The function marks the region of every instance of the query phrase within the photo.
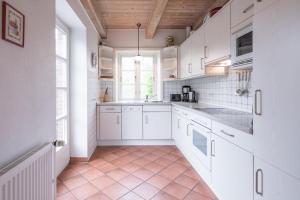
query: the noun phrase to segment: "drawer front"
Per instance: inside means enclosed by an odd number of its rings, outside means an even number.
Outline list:
[[[142,112],[142,106],[122,106],[122,112]]]
[[[194,114],[192,115],[191,116],[191,120],[209,129],[213,128],[212,127],[212,120],[208,118],[204,117],[199,114],[198,115]]]
[[[121,112],[121,106],[100,106],[100,112],[103,113],[116,113]]]
[[[252,153],[253,151],[253,135],[243,132],[225,125],[215,121],[212,121],[212,132],[217,135],[223,138],[232,143],[237,145],[247,151]]]
[[[174,105],[172,110],[173,114],[180,114],[181,111],[182,110],[177,107],[174,107]]]
[[[146,112],[171,112],[171,105],[145,105],[147,106],[143,106],[143,111]]]

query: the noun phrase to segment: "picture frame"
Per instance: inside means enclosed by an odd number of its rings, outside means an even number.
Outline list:
[[[9,42],[24,48],[25,28],[25,16],[19,11],[9,4],[3,0],[2,5],[2,39]]]

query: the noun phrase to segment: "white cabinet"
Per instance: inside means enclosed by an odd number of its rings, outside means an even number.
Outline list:
[[[233,27],[237,25],[252,16],[253,16],[254,10],[254,0],[233,0],[231,3],[231,27]]]
[[[300,196],[300,180],[297,180],[291,177],[274,167],[264,162],[259,159],[255,158],[254,161],[254,176],[255,180],[254,195],[254,200],[299,200]]]
[[[254,154],[289,174],[300,179],[300,159],[298,159],[300,154],[300,147],[299,143],[300,139],[299,129],[300,97],[300,92],[299,88],[300,82],[299,76],[300,72],[299,62],[300,26],[299,20],[300,18],[300,0],[279,0],[274,3],[254,16],[254,51],[253,90],[256,91],[256,103],[254,106],[254,124]]]
[[[277,1],[279,0],[254,0],[254,6],[255,4],[254,8],[255,6],[254,12],[257,13],[265,9],[266,8],[267,8]]]
[[[218,60],[226,58],[230,56],[230,7],[229,5],[225,5],[224,7],[207,22],[204,24],[205,32],[205,38],[206,42],[205,51],[205,61],[206,63],[210,63]]]
[[[191,41],[191,64],[190,75],[193,76],[198,76],[203,75],[205,74],[204,57],[205,36],[205,32],[203,28],[199,28],[198,30],[193,33],[190,39]]]
[[[153,112],[149,111],[151,112],[144,112],[143,115],[143,134],[144,134],[143,138],[146,139],[171,139],[171,112]]]
[[[186,77],[190,76],[191,66],[191,41],[189,37],[188,39],[181,44],[180,49],[180,78],[188,78]]]
[[[142,120],[143,120],[142,111],[142,106],[122,106],[122,138],[123,140],[138,139],[142,139],[143,135]]]
[[[100,140],[120,140],[121,138],[121,113],[115,113],[107,112],[109,113],[100,112]]]
[[[253,200],[253,155],[246,151],[218,136],[212,133],[212,186],[214,191],[220,200]]]

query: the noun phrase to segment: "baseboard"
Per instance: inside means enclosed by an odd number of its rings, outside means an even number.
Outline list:
[[[119,146],[136,145],[136,146],[143,145],[173,145],[175,144],[174,140],[108,140],[106,141],[97,141],[99,147],[100,146]]]

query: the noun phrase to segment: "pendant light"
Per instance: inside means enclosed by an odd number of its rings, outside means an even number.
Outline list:
[[[141,23],[137,23],[138,33],[138,52],[136,57],[135,55],[135,60],[136,62],[140,62],[144,59],[143,58],[140,54],[139,49],[140,48],[139,45],[139,33],[141,25]]]

